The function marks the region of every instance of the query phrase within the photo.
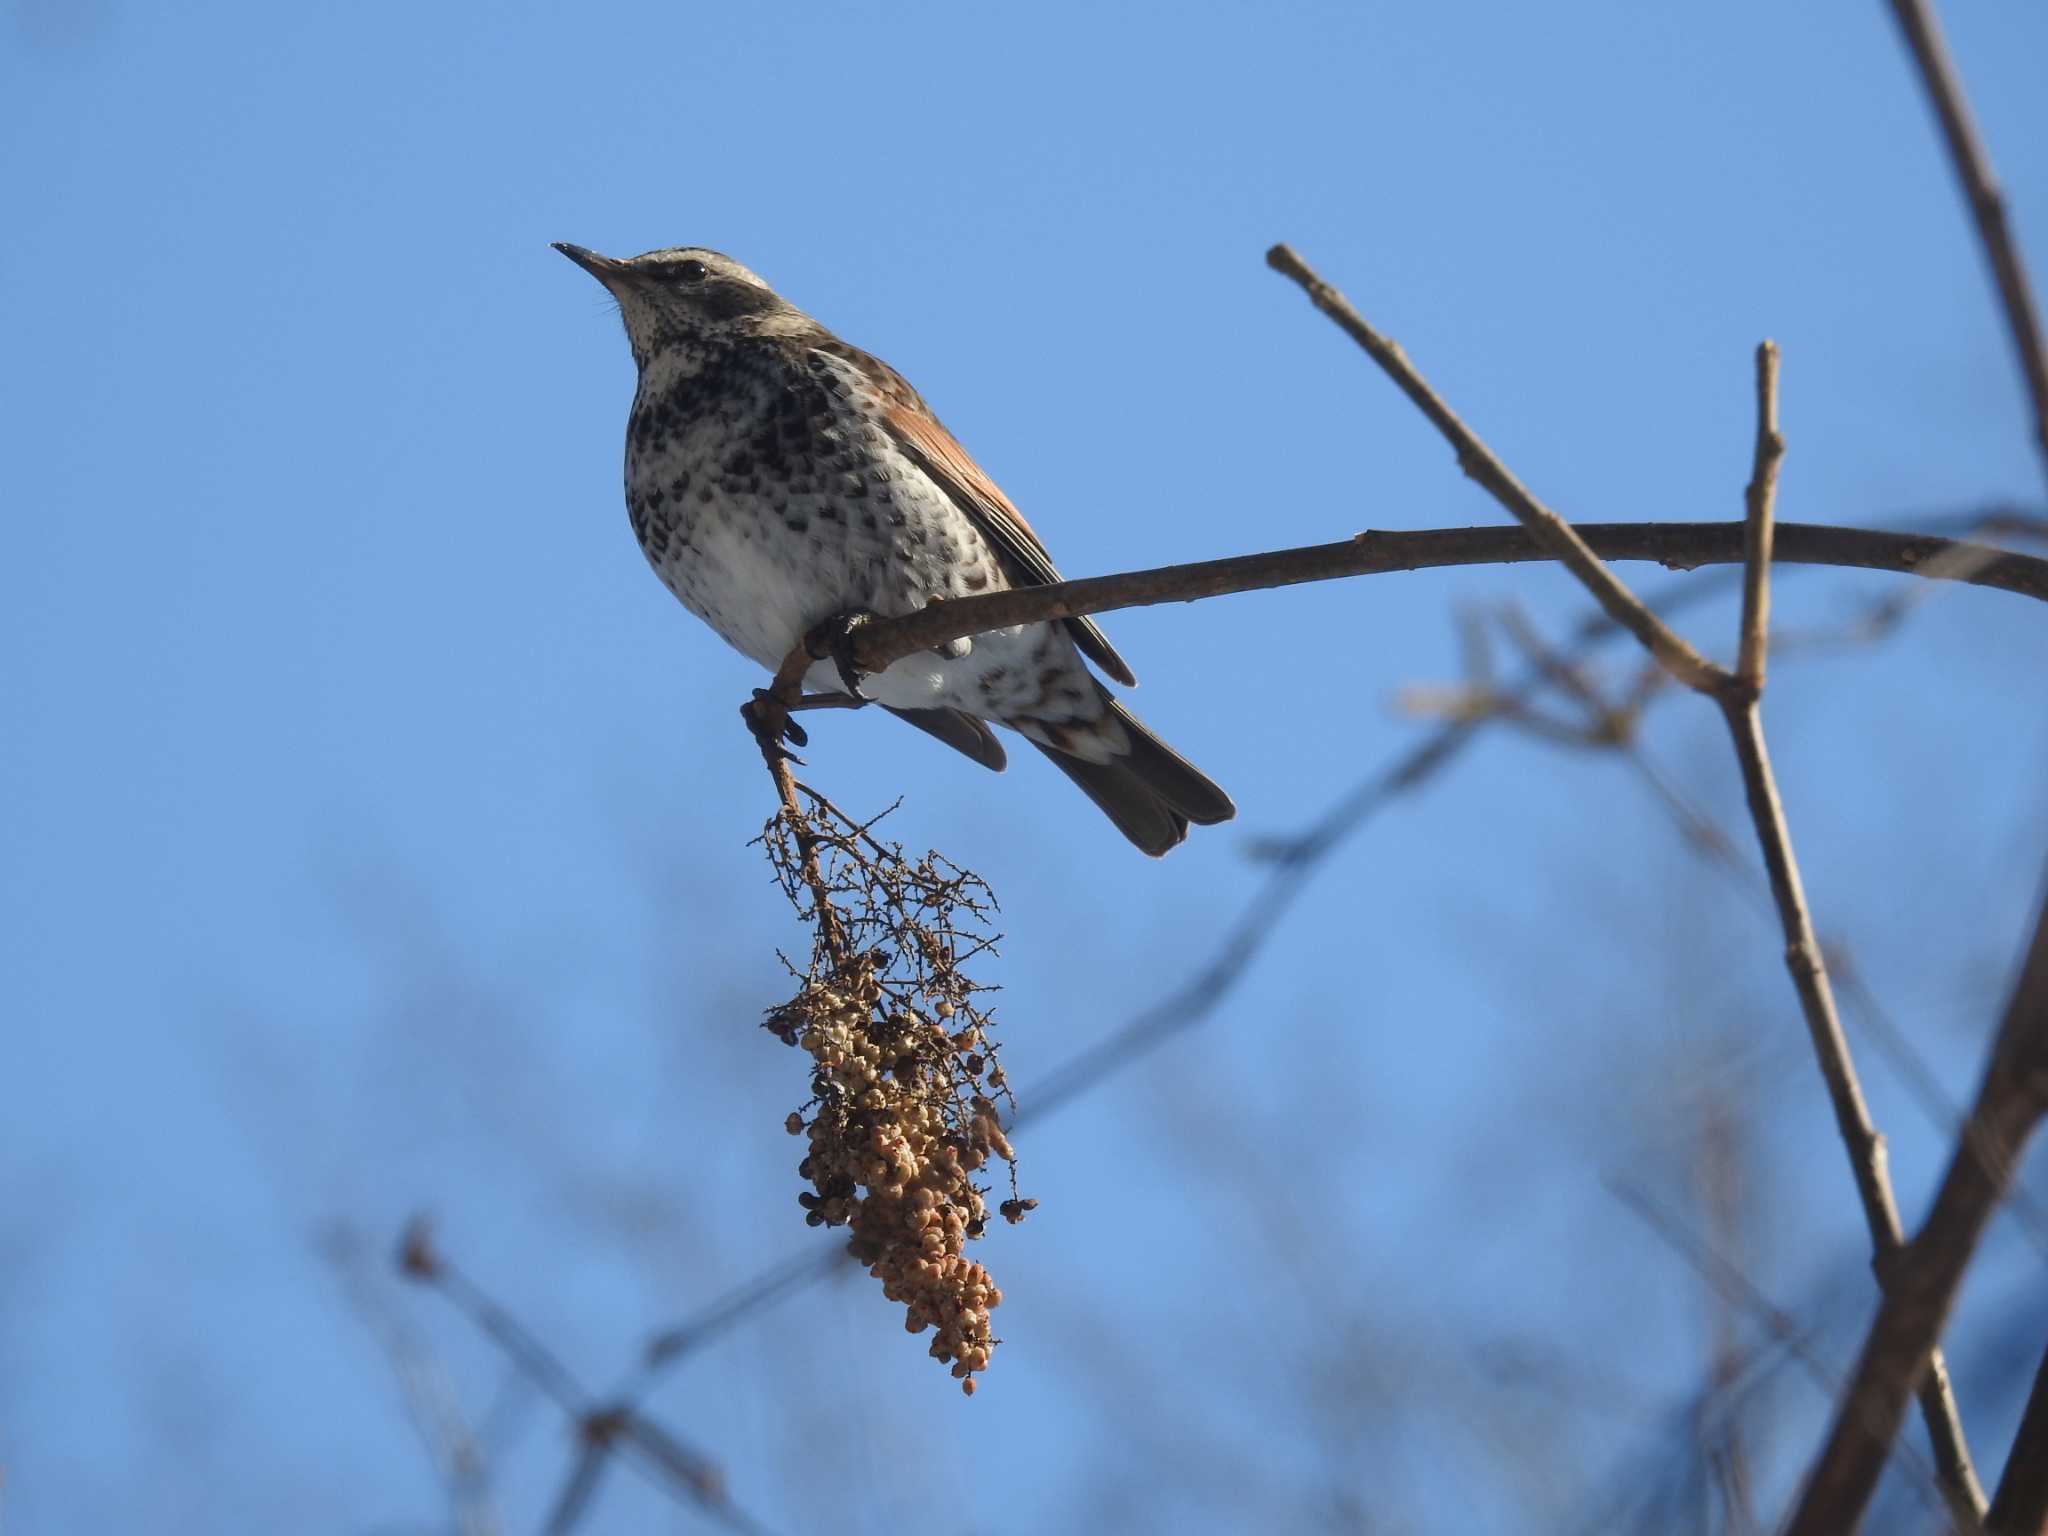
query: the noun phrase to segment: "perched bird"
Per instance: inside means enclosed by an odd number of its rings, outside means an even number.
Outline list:
[[[848,611],[898,617],[940,600],[1061,580],[1045,549],[1018,511],[893,368],[837,338],[736,261],[706,248],[672,248],[616,260],[568,243],[555,246],[617,298],[639,375],[626,433],[625,494],[633,528],[651,565],[681,602],[741,652],[772,671],[815,626]],[[1218,823],[1235,815],[1230,797],[1136,720],[1088,670],[1084,656],[1119,684],[1135,684],[1133,673],[1092,621],[1085,618],[992,631],[907,657],[860,681],[861,694],[989,768],[1001,771],[1007,756],[987,722],[1009,726],[1041,749],[1146,854],[1161,855],[1184,839],[1189,823]],[[814,692],[844,692],[835,664],[826,660],[805,681]]]

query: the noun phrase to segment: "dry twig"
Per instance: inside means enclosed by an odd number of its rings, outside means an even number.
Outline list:
[[[1891,10],[1902,31],[1940,125],[1956,178],[1969,206],[2000,299],[2031,406],[2031,429],[2044,471],[2048,473],[2048,353],[2027,275],[2009,226],[2004,200],[1930,0],[1890,0]]]

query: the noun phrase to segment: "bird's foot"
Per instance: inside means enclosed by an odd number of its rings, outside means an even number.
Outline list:
[[[812,628],[805,637],[805,646],[812,657],[819,660],[832,659],[849,696],[865,702],[860,686],[861,673],[856,658],[859,629],[876,616],[864,610],[847,610],[828,618]]]
[[[854,710],[867,707],[873,700],[838,692],[803,694],[787,706],[790,712],[822,710]]]
[[[808,745],[807,733],[790,718],[789,708],[768,689],[755,689],[749,701],[740,707],[743,720],[766,756],[772,759],[787,759],[792,757],[782,743],[801,748]]]

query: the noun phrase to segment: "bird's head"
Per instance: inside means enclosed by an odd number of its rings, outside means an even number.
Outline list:
[[[643,369],[653,357],[676,352],[698,353],[734,336],[772,333],[804,322],[804,317],[745,266],[717,252],[699,247],[664,248],[626,259],[610,258],[574,244],[557,243],[553,247],[597,279],[617,300],[635,357]]]

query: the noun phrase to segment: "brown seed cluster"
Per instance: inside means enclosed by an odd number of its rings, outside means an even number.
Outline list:
[[[929,1350],[971,1394],[996,1345],[988,1314],[1003,1298],[984,1268],[962,1252],[990,1220],[987,1191],[974,1181],[995,1159],[1009,1165],[1011,1196],[999,1209],[1013,1223],[1037,1203],[1015,1196],[1014,1151],[1002,1128],[996,1096],[1008,1094],[987,1022],[959,962],[991,947],[983,919],[993,904],[980,880],[931,855],[913,864],[815,797],[804,848],[781,818],[768,831],[771,860],[818,935],[802,992],[767,1017],[767,1028],[811,1057],[811,1101],[784,1123],[790,1134],[808,1138],[799,1171],[812,1187],[798,1196],[809,1224],[849,1227],[848,1250],[881,1282],[886,1297],[905,1306],[908,1332],[935,1331]],[[830,922],[814,914],[828,902]]]

